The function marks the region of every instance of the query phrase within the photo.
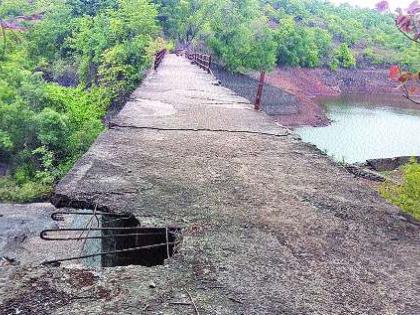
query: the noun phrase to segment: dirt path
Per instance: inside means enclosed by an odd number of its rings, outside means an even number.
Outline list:
[[[22,309],[29,303],[33,310],[45,309],[46,314],[149,314],[186,315],[195,314],[194,303],[201,314],[288,314],[388,314],[411,315],[420,313],[419,276],[420,246],[419,227],[403,220],[396,208],[388,204],[372,190],[309,145],[303,143],[287,130],[276,125],[270,117],[252,110],[252,105],[229,90],[216,85],[213,78],[181,57],[168,55],[159,69],[132,95],[132,99],[114,120],[111,129],[104,133],[56,189],[53,202],[59,206],[88,206],[116,213],[131,212],[145,226],[177,226],[182,228],[183,238],[178,253],[163,266],[150,267],[136,266],[108,268],[92,272],[64,269],[9,267],[1,274],[5,280],[0,287],[0,295],[4,304],[0,311]],[[37,300],[41,296],[48,296],[48,305],[42,308]]]

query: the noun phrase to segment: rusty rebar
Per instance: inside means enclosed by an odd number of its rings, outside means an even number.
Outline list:
[[[108,236],[96,236],[60,237],[48,237],[48,233],[52,233],[77,232],[84,232],[88,230],[87,228],[79,228],[57,229],[53,229],[43,230],[40,234],[40,239],[47,241],[66,241],[88,239],[98,239],[112,237],[138,236],[145,236],[160,235],[163,233],[155,230],[158,230],[154,228],[130,227],[107,227],[103,228],[90,228],[89,231],[93,232],[98,231],[102,232],[107,231],[130,231],[141,230],[141,232],[136,232],[119,234],[115,234]],[[175,235],[176,233],[168,229],[168,233]]]
[[[106,252],[102,252],[93,254],[77,256],[73,257],[58,259],[43,262],[42,265],[55,265],[60,263],[60,262],[76,260],[83,259],[100,256],[111,255],[128,252],[137,251],[161,247],[171,245],[175,245],[176,243],[177,242],[166,243],[165,241],[165,243],[143,246],[131,248],[112,251]]]

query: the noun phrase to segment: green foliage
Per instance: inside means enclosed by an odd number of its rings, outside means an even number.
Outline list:
[[[344,68],[350,68],[356,66],[356,59],[353,54],[348,45],[349,44],[343,43],[336,49],[334,53],[333,60],[336,60],[336,63],[340,66]]]
[[[409,70],[414,72],[418,71],[419,68],[420,70],[420,45],[417,43],[412,42],[412,44],[403,50],[400,62],[401,64],[406,66]]]
[[[174,0],[172,1],[160,1],[162,15],[166,16],[166,32],[181,43],[188,44],[205,44],[227,67],[234,71],[249,70],[269,70],[274,67],[276,59],[276,43],[273,39],[274,33],[268,26],[268,19],[261,10],[261,3],[257,0],[206,0],[202,1],[192,0]]]
[[[280,21],[281,26],[277,29],[275,38],[278,45],[278,51],[277,53],[279,65],[311,67],[319,67],[322,63],[322,59],[328,56],[329,48],[331,46],[332,38],[328,32],[319,28],[299,27],[293,18],[288,17]]]
[[[46,13],[44,18],[33,27],[30,30],[27,35],[28,40],[27,43],[29,53],[33,58],[35,62],[40,59],[48,63],[50,63],[59,58],[64,58],[70,54],[66,42],[72,33],[74,19],[71,14],[72,10],[71,6],[64,3],[57,3],[59,4],[52,5]]]
[[[30,3],[26,0],[2,0],[0,4],[0,16],[3,18],[9,18],[22,15],[29,12],[31,8]]]
[[[119,0],[117,9],[110,9],[100,12],[94,16],[83,16],[76,20],[76,30],[68,41],[69,45],[73,50],[73,55],[77,56],[80,63],[79,71],[82,82],[89,86],[100,76],[104,85],[113,89],[115,96],[129,87],[140,79],[141,73],[151,62],[151,53],[150,48],[158,34],[159,29],[156,20],[157,12],[155,8],[145,0]]]
[[[283,28],[282,19],[293,19],[295,23],[295,29],[291,34],[297,45],[289,45],[288,54],[292,59],[283,58],[279,55],[280,64],[296,65],[296,60],[300,60],[297,65],[304,66],[310,66],[314,62],[302,61],[302,54],[308,55],[308,51],[316,50],[310,36],[306,35],[307,30],[315,30],[315,39],[321,34],[318,30],[323,30],[331,40],[323,40],[325,49],[317,54],[321,57],[319,65],[328,65],[334,69],[341,67],[351,67],[355,66],[352,56],[359,55],[363,58],[365,57],[359,51],[365,47],[373,47],[387,58],[373,58],[367,55],[366,60],[375,64],[386,64],[397,61],[401,54],[399,49],[407,45],[407,39],[396,30],[392,15],[383,15],[374,10],[358,8],[345,4],[337,6],[325,1],[313,0],[289,0],[283,1],[269,0],[265,2],[276,8],[278,15],[272,15],[273,20],[279,21],[279,29]],[[342,44],[346,44],[352,54],[346,52]],[[339,47],[335,53],[333,47]]]
[[[359,50],[371,46],[382,52],[387,57],[382,59],[366,57],[367,61],[376,64],[382,64],[398,61],[401,57],[400,48],[407,46],[407,39],[395,29],[392,16],[380,14],[374,10],[357,8],[346,4],[337,6],[325,1],[317,0],[168,0],[154,0],[160,7],[160,15],[166,33],[178,42],[187,45],[206,45],[232,70],[267,68],[273,67],[273,60],[277,59],[277,65],[311,67],[329,66],[334,69],[341,67],[355,67],[355,55],[365,56]],[[416,59],[407,53],[405,60],[407,65],[414,63]],[[346,44],[347,49],[341,44]]]
[[[49,196],[52,190],[51,184],[41,184],[37,182],[27,179],[22,185],[18,185],[14,179],[10,178],[0,178],[0,200],[5,201],[14,202],[18,202],[39,201],[43,200]]]
[[[381,195],[394,204],[400,207],[407,213],[414,217],[416,220],[420,220],[420,164],[416,163],[414,159],[409,163],[402,168],[404,175],[404,181],[402,185],[397,185],[387,182],[380,188]]]
[[[202,40],[206,42],[209,47],[227,66],[233,70],[244,70],[248,69],[259,70],[269,70],[275,65],[275,54],[276,46],[273,40],[273,36],[272,31],[268,28],[266,18],[260,13],[258,2],[253,0],[231,1],[226,1],[222,0],[216,1],[203,1],[199,14],[203,17],[203,30],[200,34]],[[207,18],[211,15],[211,19]]]
[[[41,0],[29,1],[0,1],[0,18],[45,11],[44,18],[30,27],[28,31],[17,35],[12,32],[8,34],[5,54],[0,62],[0,162],[11,166],[11,176],[0,179],[0,200],[23,202],[47,197],[55,181],[64,175],[104,129],[102,120],[110,104],[117,98],[131,91],[142,77],[145,70],[150,67],[154,53],[163,43],[158,41],[159,31],[156,8],[147,0],[66,0]]]

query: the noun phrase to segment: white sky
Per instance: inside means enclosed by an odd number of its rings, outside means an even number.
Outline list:
[[[362,7],[374,8],[376,3],[380,2],[382,0],[327,0],[330,2],[338,4],[341,3],[348,3],[354,5],[356,5]],[[394,8],[400,7],[405,8],[415,0],[387,0],[390,4],[391,8],[396,9]]]

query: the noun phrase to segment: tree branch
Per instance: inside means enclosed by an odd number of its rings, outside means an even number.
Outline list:
[[[403,96],[406,98],[410,101],[416,104],[420,105],[420,100],[417,100],[413,98],[410,94],[406,85],[404,85],[403,88],[404,92]]]
[[[1,33],[3,37],[3,47],[2,52],[0,58],[3,59],[5,57],[7,45],[6,33],[5,29],[3,25],[3,23],[0,19],[0,25]]]
[[[420,44],[420,41],[415,39],[411,37],[405,32],[402,30],[400,29],[402,28],[397,27],[398,30],[407,38],[411,41],[416,42],[414,43]]]

